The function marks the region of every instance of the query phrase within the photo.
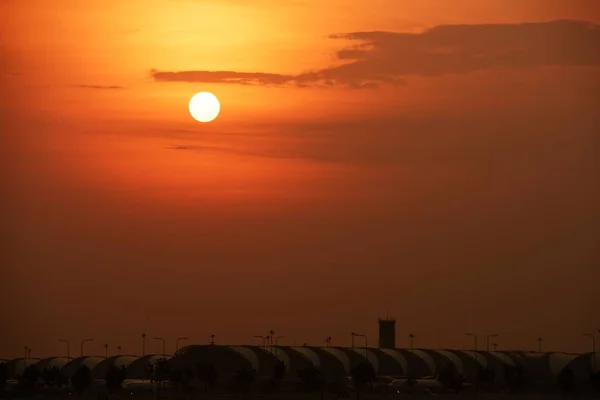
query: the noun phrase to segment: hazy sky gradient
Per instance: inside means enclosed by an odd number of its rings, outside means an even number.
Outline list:
[[[103,354],[103,343],[123,347],[123,353],[140,353],[141,333],[167,338],[167,351],[173,352],[176,337],[185,336],[204,344],[214,332],[218,343],[253,343],[253,337],[273,329],[288,341],[321,346],[330,334],[334,345],[349,345],[351,330],[365,333],[376,344],[376,319],[388,313],[398,319],[398,346],[405,346],[408,332],[416,333],[415,346],[471,347],[463,332],[500,333],[499,348],[534,349],[541,334],[549,350],[586,351],[592,347],[580,334],[600,329],[598,288],[600,260],[599,122],[600,94],[600,9],[596,1],[486,0],[253,1],[231,0],[29,1],[3,0],[0,5],[1,164],[0,255],[2,300],[0,358],[18,357],[25,345],[33,348],[32,357],[64,354],[59,338],[71,339],[74,356],[81,338],[94,337],[88,353]],[[214,124],[198,124],[190,118],[186,105],[193,94],[206,89],[218,95],[223,111]]]

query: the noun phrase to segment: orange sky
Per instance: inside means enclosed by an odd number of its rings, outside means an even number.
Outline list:
[[[0,357],[17,357],[26,344],[40,357],[62,351],[55,339],[94,337],[99,355],[105,342],[138,353],[140,332],[167,337],[171,348],[179,335],[203,344],[212,332],[223,342],[252,342],[252,336],[274,329],[297,343],[319,344],[330,334],[341,345],[349,344],[349,331],[364,331],[375,344],[376,318],[388,312],[398,318],[398,345],[413,331],[422,346],[468,347],[463,331],[501,332],[500,347],[530,349],[541,334],[553,350],[585,351],[589,346],[580,333],[599,329],[598,308],[600,194],[598,190],[600,11],[596,0],[454,0],[285,1],[281,0],[106,0],[0,1],[0,75],[2,235],[0,289],[8,306],[1,315]],[[215,122],[201,125],[190,118],[186,104],[194,93],[207,89],[220,98],[223,112]]]

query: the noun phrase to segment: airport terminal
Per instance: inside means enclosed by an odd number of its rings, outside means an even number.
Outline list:
[[[271,345],[266,340],[264,346],[219,345],[213,344],[184,346],[173,355],[149,354],[140,356],[122,355],[108,357],[88,356],[75,358],[55,357],[44,359],[34,359],[22,358],[5,361],[8,367],[8,380],[15,380],[29,366],[33,365],[40,370],[57,367],[65,378],[70,378],[80,366],[84,365],[91,369],[93,380],[103,380],[109,368],[115,366],[126,369],[126,385],[141,385],[149,380],[148,367],[161,359],[168,359],[171,368],[179,370],[192,369],[201,363],[214,366],[216,381],[224,383],[230,381],[241,368],[252,368],[258,378],[269,378],[278,364],[285,366],[285,381],[300,381],[299,372],[311,367],[315,367],[326,381],[343,381],[352,375],[353,368],[362,362],[369,363],[377,377],[387,377],[391,380],[413,379],[419,382],[437,382],[441,372],[450,368],[461,376],[466,384],[477,384],[482,370],[493,371],[493,382],[487,382],[497,390],[503,390],[510,386],[505,372],[512,367],[521,369],[526,377],[528,389],[538,391],[556,391],[566,378],[572,387],[582,390],[591,390],[591,376],[599,371],[600,353],[572,354],[556,352],[483,351],[467,350],[424,349],[414,348],[402,349],[395,346],[395,320],[381,319],[379,323],[379,347],[361,347],[357,337],[354,347],[339,347],[287,346]]]

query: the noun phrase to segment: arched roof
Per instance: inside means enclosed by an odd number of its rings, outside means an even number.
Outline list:
[[[150,354],[142,357],[137,358],[130,363],[127,368],[127,379],[147,379],[147,366],[155,364],[159,360],[165,358],[169,359],[171,357],[164,357],[161,355]]]
[[[35,367],[41,371],[45,369],[51,369],[55,367],[60,369],[70,361],[70,360],[65,357],[49,357],[51,358],[46,358],[41,360],[35,364]]]
[[[229,382],[240,368],[254,368],[259,374],[261,370],[260,360],[255,351],[250,348],[243,346],[205,345],[189,345],[177,352],[175,356],[171,358],[170,363],[174,368],[181,369],[186,369],[193,368],[199,363],[205,363],[213,365],[217,374],[217,380],[225,382]]]
[[[320,369],[321,367],[321,361],[319,355],[313,350],[307,347],[292,346],[290,349],[297,352],[308,359],[312,364],[315,368]]]
[[[462,375],[464,375],[464,366],[462,361],[459,357],[459,356],[452,352],[448,350],[432,350],[432,352],[436,353],[444,357],[452,363],[458,372]]]
[[[411,348],[410,353],[418,357],[426,363],[430,370],[432,375],[433,375],[437,374],[438,369],[436,364],[432,356],[425,351],[420,349],[412,349]]]
[[[395,360],[399,365],[402,371],[406,374],[408,370],[408,362],[404,355],[395,349],[381,348],[379,351],[389,356]]]
[[[557,377],[568,364],[577,358],[577,356],[572,354],[562,353],[557,352],[555,353],[550,353],[548,356],[548,364],[550,371],[554,377]]]
[[[513,366],[517,366],[514,360],[505,353],[501,352],[494,351],[488,353],[502,362],[507,365]]]
[[[350,359],[347,354],[344,353],[341,349],[333,347],[320,347],[321,350],[330,354],[339,360],[339,361],[342,365],[346,374],[350,374],[350,372],[352,368],[350,361]]]
[[[363,347],[340,347],[335,349],[342,351],[347,358],[350,363],[350,368],[349,373],[352,369],[353,360],[360,359],[358,360],[364,361],[366,357],[368,363],[371,364],[375,373],[379,373],[379,359],[373,350],[374,349],[366,349]]]
[[[251,349],[247,347],[241,346],[228,346],[230,350],[239,353],[243,357],[247,359],[255,370],[258,371],[260,370],[260,364],[259,359],[256,353]]]
[[[41,360],[38,358],[27,358],[29,359],[21,358],[16,358],[18,359],[13,359],[6,362],[8,371],[8,378],[10,379],[15,377],[21,375],[28,366],[34,365]]]
[[[286,371],[290,370],[292,366],[292,362],[290,357],[284,349],[280,346],[274,346],[271,350],[271,354],[273,354],[279,361],[283,362],[285,367]]]
[[[79,367],[84,366],[88,367],[91,371],[97,365],[105,359],[101,357],[87,356],[83,356],[85,357],[80,357],[72,360],[63,366],[60,373],[64,376],[71,377]]]
[[[95,379],[104,379],[108,370],[113,366],[120,368],[122,367],[129,368],[127,367],[140,357],[135,356],[117,355],[105,359],[99,363],[93,368],[92,373],[92,377]]]
[[[471,358],[478,363],[481,367],[486,368],[488,367],[488,361],[484,354],[471,350],[464,350],[460,352]]]
[[[594,369],[594,353],[589,353],[585,354],[579,355],[568,364],[565,368],[569,368],[573,372],[575,379],[577,387],[586,387],[590,388],[590,377],[595,371],[599,371],[598,369]],[[600,357],[600,353],[596,353],[596,362],[598,362],[598,358]]]

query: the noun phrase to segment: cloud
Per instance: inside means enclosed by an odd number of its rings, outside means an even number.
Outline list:
[[[175,150],[192,150],[195,148],[191,146],[181,145],[175,145],[173,146],[167,146],[166,149]]]
[[[582,21],[558,20],[549,22],[512,24],[456,25],[441,25],[419,33],[404,33],[377,31],[334,34],[329,38],[346,40],[355,43],[336,52],[337,59],[346,63],[342,65],[296,75],[259,72],[218,71],[196,70],[174,72],[151,70],[151,78],[158,82],[193,82],[269,86],[323,87],[342,86],[353,88],[370,88],[383,84],[402,85],[409,76],[438,76],[448,74],[467,73],[495,68],[582,67],[600,67],[600,25]]]
[[[89,89],[113,90],[125,89],[126,88],[122,86],[112,85],[107,86],[103,85],[89,85],[80,84],[71,86],[75,87]]]

